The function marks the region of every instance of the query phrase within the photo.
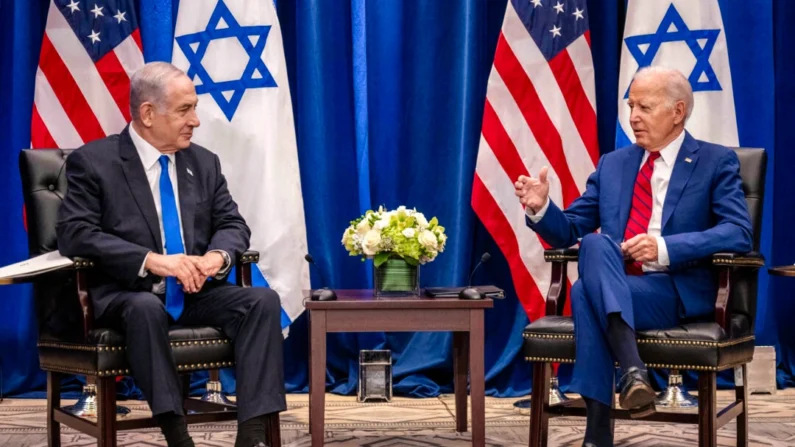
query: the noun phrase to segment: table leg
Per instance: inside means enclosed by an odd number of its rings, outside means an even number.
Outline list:
[[[485,389],[484,344],[484,313],[483,309],[472,309],[470,312],[470,338],[469,342],[470,372],[470,385],[472,429],[472,446],[481,447],[485,446]]]
[[[316,447],[323,446],[324,434],[325,379],[326,363],[326,311],[313,310],[310,316],[310,401],[309,408],[310,418],[311,446]]]
[[[466,432],[468,423],[467,418],[468,375],[469,357],[469,332],[453,332],[453,339],[454,384],[455,404],[456,432]]]

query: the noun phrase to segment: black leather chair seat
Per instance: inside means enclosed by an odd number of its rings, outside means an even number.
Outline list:
[[[661,330],[638,331],[637,336],[640,357],[649,367],[711,371],[722,370],[752,361],[754,347],[754,335],[731,339],[716,322],[684,323],[677,327]],[[571,317],[548,316],[539,319],[527,326],[524,331],[524,355],[527,361],[536,362],[548,362],[573,363],[575,358],[574,324]],[[741,321],[733,322],[733,325],[743,325]]]
[[[126,345],[124,336],[116,330],[104,329],[93,329],[89,334],[89,343],[68,343],[46,340],[42,340],[38,343],[41,369],[66,373],[103,376],[130,375],[129,366],[125,355]],[[169,332],[170,345],[179,372],[220,368],[234,365],[234,352],[231,342],[219,329],[212,327],[185,327],[173,326]]]

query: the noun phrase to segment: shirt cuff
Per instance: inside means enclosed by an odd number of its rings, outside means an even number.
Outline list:
[[[670,266],[670,261],[668,253],[666,244],[664,238],[661,236],[656,236],[658,253],[658,257],[657,264],[664,266]]]
[[[225,251],[216,249],[209,252],[217,252],[221,254],[224,259],[224,263],[222,267],[218,272],[214,278],[214,279],[218,280],[222,280],[228,273],[231,268],[232,263],[231,262],[231,258],[229,254]]]
[[[148,273],[145,268],[146,262],[146,261],[151,253],[150,251],[145,257],[143,263],[142,263],[140,268],[138,274],[139,277],[144,278],[148,275]]]
[[[530,221],[535,224],[542,220],[548,208],[550,203],[550,199],[548,198],[543,206],[537,213],[533,213],[531,209],[528,207],[525,208],[526,214]]]

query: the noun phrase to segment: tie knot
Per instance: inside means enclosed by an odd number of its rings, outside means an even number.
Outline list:
[[[167,155],[164,155],[160,156],[159,160],[162,170],[165,171],[168,169],[169,158]]]
[[[658,159],[662,155],[658,152],[651,152],[649,156],[649,162],[652,163]]]

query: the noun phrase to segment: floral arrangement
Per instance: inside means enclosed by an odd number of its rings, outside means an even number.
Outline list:
[[[421,212],[401,206],[395,210],[387,211],[381,206],[377,211],[369,210],[362,216],[352,222],[344,232],[341,243],[352,256],[362,256],[363,260],[369,257],[374,258],[374,265],[378,267],[392,257],[399,257],[411,265],[424,264],[434,260],[439,253],[444,251],[447,238],[444,227],[438,224],[436,216],[429,221]]]

